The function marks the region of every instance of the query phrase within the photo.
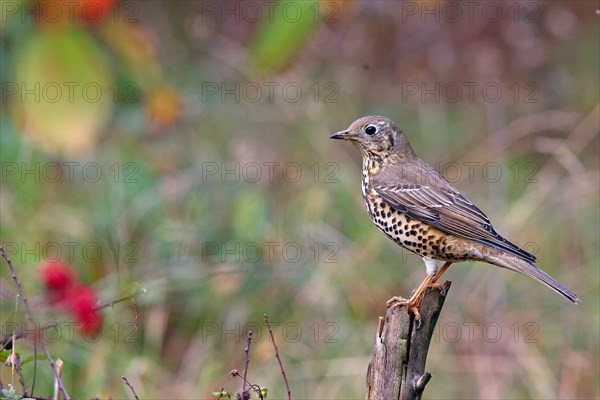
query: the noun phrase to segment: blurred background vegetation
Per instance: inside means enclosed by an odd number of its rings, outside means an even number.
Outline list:
[[[426,398],[549,399],[599,398],[600,277],[599,230],[599,33],[597,1],[449,2],[331,1],[224,2],[214,1],[39,1],[3,1],[0,15],[2,98],[0,152],[2,163],[0,239],[11,256],[39,321],[68,320],[47,306],[39,271],[46,259],[60,256],[106,301],[143,286],[148,294],[138,297],[140,332],[135,333],[135,314],[131,301],[103,310],[104,326],[96,341],[76,332],[49,343],[52,356],[62,358],[65,384],[73,397],[132,398],[120,377],[125,374],[142,398],[207,398],[222,388],[236,393],[242,384],[227,373],[243,367],[246,330],[254,330],[249,381],[270,388],[269,398],[285,398],[285,389],[263,321],[263,312],[271,317],[294,399],[362,399],[377,319],[391,295],[409,295],[426,274],[420,259],[402,251],[373,227],[360,198],[360,155],[348,144],[329,141],[328,136],[363,115],[388,115],[404,129],[418,154],[441,171],[488,215],[500,232],[536,254],[542,268],[579,294],[583,301],[577,308],[528,278],[481,264],[458,264],[445,277],[453,282],[426,367],[435,377],[427,387]],[[15,315],[16,289],[4,262],[0,269],[2,334],[14,323],[25,323],[21,306]],[[54,377],[44,360],[37,362],[36,395],[50,395]],[[17,350],[23,358],[33,355],[32,340],[17,342]],[[22,366],[25,380],[30,385],[35,371],[31,362]],[[11,383],[10,368],[2,366],[2,382]]]

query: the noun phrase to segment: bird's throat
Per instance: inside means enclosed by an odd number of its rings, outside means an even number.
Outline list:
[[[380,169],[383,162],[382,158],[376,155],[372,154],[368,154],[363,157],[363,173],[370,175],[376,174]]]
[[[362,191],[363,197],[366,197],[369,190],[369,184],[371,176],[378,173],[381,170],[382,160],[379,156],[363,154],[362,177]]]

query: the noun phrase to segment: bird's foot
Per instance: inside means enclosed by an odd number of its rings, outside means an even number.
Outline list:
[[[411,296],[410,299],[406,299],[396,296],[391,298],[386,304],[388,308],[396,306],[406,306],[410,314],[413,314],[417,323],[417,330],[421,325],[421,316],[419,310],[419,308],[423,300],[426,289],[430,287],[439,288],[443,288],[443,285],[435,283],[447,268],[451,265],[451,262],[446,262],[442,268],[434,275],[428,275]]]
[[[417,329],[421,326],[421,316],[419,311],[419,307],[421,302],[420,296],[415,296],[413,295],[410,299],[406,299],[402,297],[396,296],[393,297],[386,302],[387,308],[404,306],[408,308],[409,313],[413,314],[418,324]]]

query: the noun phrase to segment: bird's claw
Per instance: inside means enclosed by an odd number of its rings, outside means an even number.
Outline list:
[[[426,287],[429,288],[438,289],[443,290],[444,288],[444,284],[436,283],[431,283]]]
[[[409,305],[409,303],[410,299],[406,299],[402,297],[398,296],[395,296],[391,298],[386,302],[387,309],[388,308],[396,306],[405,306]]]
[[[419,301],[415,301],[413,298],[409,299],[404,298],[399,296],[394,296],[385,303],[388,308],[394,307],[406,306],[409,312],[413,314],[415,319],[417,322],[417,329],[419,329],[421,325],[421,316],[419,310]]]
[[[443,283],[431,283],[428,287],[428,288],[439,289],[441,293],[442,297],[445,297],[447,292],[447,286]]]

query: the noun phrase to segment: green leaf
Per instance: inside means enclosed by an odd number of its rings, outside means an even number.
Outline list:
[[[36,357],[32,355],[21,360],[21,365],[23,365],[33,361],[36,359],[39,360],[46,360],[46,357],[43,355],[39,355]]]
[[[282,69],[291,59],[310,36],[318,27],[320,18],[319,3],[311,1],[296,1],[286,0],[273,5],[268,14],[262,19],[259,27],[251,42],[250,48],[251,60],[254,65],[261,70],[268,73]]]
[[[233,394],[230,392],[222,390],[223,391],[216,392],[212,392],[212,394],[217,400],[226,397],[230,399],[232,399],[231,398]]]
[[[262,387],[264,388],[261,388],[262,397],[265,399],[267,398],[269,389],[266,387]]]

